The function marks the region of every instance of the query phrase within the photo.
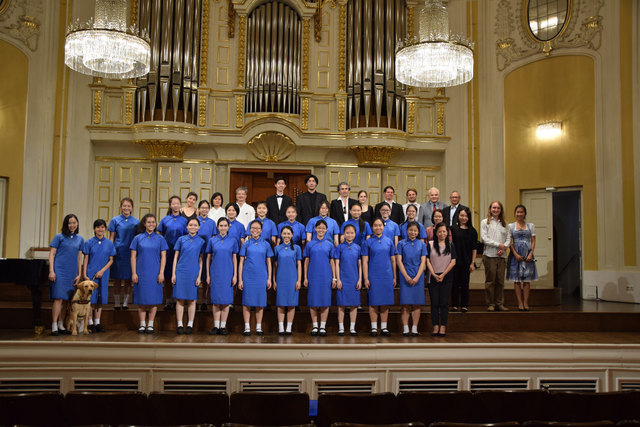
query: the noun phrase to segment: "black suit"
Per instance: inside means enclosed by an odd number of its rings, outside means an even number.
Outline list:
[[[330,217],[336,221],[340,227],[345,222],[342,202],[339,198],[335,200],[331,201],[330,212]],[[347,209],[348,219],[351,219],[350,210],[352,206],[358,204],[357,200],[348,197],[347,203],[348,205]]]
[[[322,193],[316,191],[316,200],[313,206],[311,204],[311,200],[310,195],[307,191],[298,195],[296,201],[296,206],[299,212],[299,216],[298,221],[306,226],[309,220],[317,215],[319,205],[323,202],[327,200],[326,196]]]
[[[394,202],[391,206],[391,210],[390,219],[400,226],[404,221],[404,213],[402,205]],[[385,201],[378,203],[375,207],[375,216],[380,218],[380,209],[384,203],[388,205],[390,204]]]
[[[284,221],[287,220],[286,215],[286,211],[288,207],[292,205],[292,200],[289,196],[285,195],[282,196],[282,200],[280,209],[278,206],[277,195],[272,195],[267,198],[266,203],[268,208],[268,212],[267,217],[273,221],[277,224],[279,224]]]
[[[443,209],[443,221],[446,225],[450,226],[451,213],[451,206],[448,206]],[[458,217],[461,210],[466,209],[470,209],[462,204],[458,204],[453,216],[453,221],[452,225],[457,225]],[[469,217],[469,221],[468,223],[469,227],[472,227],[471,217]]]

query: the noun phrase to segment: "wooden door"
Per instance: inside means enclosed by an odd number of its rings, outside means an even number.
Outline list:
[[[532,282],[532,287],[541,288],[554,288],[553,265],[553,202],[552,193],[542,190],[522,191],[522,201],[527,209],[527,216],[526,221],[534,224],[536,232],[536,244],[535,251],[536,265],[538,272],[539,278],[537,282]]]
[[[287,182],[285,193],[295,201],[298,194],[307,190],[304,181],[307,175],[312,172],[308,170],[276,170],[254,169],[231,169],[230,174],[230,187],[229,192],[231,201],[235,201],[235,189],[242,185],[246,187],[250,190],[246,201],[255,207],[259,201],[264,201],[271,195],[275,194],[274,178],[278,176],[282,176],[286,178]]]

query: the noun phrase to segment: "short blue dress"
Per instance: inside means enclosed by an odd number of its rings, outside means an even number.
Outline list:
[[[91,294],[91,304],[99,304],[103,305],[108,303],[108,286],[110,274],[109,268],[105,271],[100,279],[94,279],[94,275],[100,270],[109,262],[109,258],[116,255],[116,250],[114,245],[110,240],[105,238],[99,239],[96,236],[86,241],[83,248],[83,254],[88,255],[87,274],[88,277],[98,284],[98,289]]]
[[[391,260],[390,258],[396,254],[395,248],[392,240],[384,236],[378,237],[374,235],[365,241],[362,247],[361,256],[368,256],[368,276],[370,284],[370,289],[368,290],[369,306],[377,306],[394,305],[393,274]]]
[[[347,225],[353,225],[356,230],[356,235],[354,241],[354,243],[360,246],[367,238],[373,234],[370,226],[368,222],[364,221],[364,230],[360,233],[360,227],[357,221],[353,219],[349,219],[343,223],[341,227],[340,234],[344,235],[344,231]]]
[[[233,255],[239,253],[239,246],[237,240],[227,234],[223,237],[218,234],[210,239],[207,244],[206,253],[212,255],[210,266],[210,277],[211,281],[210,288],[210,303],[217,305],[227,305],[233,303],[234,290],[232,282],[234,270]]]
[[[200,223],[200,228],[198,231],[198,236],[202,237],[206,244],[209,240],[212,237],[218,233],[216,224],[214,220],[208,217],[208,216],[204,218],[198,215],[198,219]]]
[[[400,235],[399,239],[404,240],[404,239],[408,239],[407,229],[409,224],[408,222],[404,222],[400,227]],[[418,239],[427,239],[427,233],[425,228],[424,225],[416,221],[413,221],[418,224],[419,230]]]
[[[274,259],[277,263],[276,278],[277,289],[276,290],[276,306],[285,307],[291,307],[298,306],[299,300],[299,292],[295,287],[298,277],[298,273],[297,262],[302,260],[302,252],[299,245],[291,244],[286,244],[282,243],[274,248]]]
[[[356,287],[359,277],[359,271],[358,262],[361,258],[361,247],[357,244],[353,242],[348,244],[346,241],[336,247],[333,252],[332,258],[339,260],[339,265],[340,279],[342,283],[342,289],[338,289],[336,293],[336,302],[337,306],[354,307],[361,305],[361,291]]]
[[[324,238],[329,238],[333,243],[334,239],[334,235],[340,235],[340,228],[335,220],[328,216],[324,217],[320,216],[317,216],[310,219],[306,226],[306,232],[312,234],[312,240],[316,238],[315,224],[320,220],[324,220],[327,224],[327,230]]]
[[[244,287],[242,294],[242,302],[243,306],[254,307],[265,307],[267,302],[267,290],[266,286],[268,278],[267,259],[273,257],[273,251],[269,242],[261,238],[256,239],[248,238],[244,243],[240,249],[239,255],[245,258],[243,267],[242,278]]]
[[[427,256],[428,252],[425,242],[417,238],[413,240],[406,239],[399,241],[397,249],[397,254],[402,256],[402,262],[407,273],[411,278],[415,277],[422,261],[422,257]],[[400,293],[400,305],[425,305],[424,275],[424,270],[414,286],[408,284],[404,276],[399,271],[398,274]]]
[[[141,305],[156,305],[163,303],[163,286],[157,282],[157,277],[160,272],[161,260],[161,253],[168,250],[168,245],[164,237],[155,232],[149,233],[146,231],[135,236],[129,248],[136,251],[136,269],[138,277],[138,283],[133,286],[134,303]]]
[[[507,280],[518,282],[529,282],[537,280],[538,276],[535,258],[531,261],[526,261],[518,262],[513,254],[510,253],[508,259]],[[516,223],[510,223],[509,228],[511,234],[513,247],[519,255],[526,259],[531,248],[532,237],[535,236],[535,226],[531,223],[526,223],[526,230],[516,230]]]
[[[314,238],[304,247],[304,257],[309,259],[309,265],[307,274],[308,282],[308,290],[307,303],[309,307],[327,307],[331,306],[331,295],[333,274],[330,263],[334,247],[332,240],[326,236],[321,240]]]
[[[302,246],[302,242],[306,239],[306,230],[305,226],[301,223],[297,221],[291,222],[289,220],[281,222],[277,227],[278,236],[281,236],[282,229],[286,226],[290,226],[293,231],[293,235],[292,242],[298,246]]]
[[[61,299],[68,300],[72,295],[74,290],[73,283],[79,271],[78,258],[79,252],[83,250],[84,239],[79,235],[74,233],[67,236],[59,232],[52,240],[50,244],[50,248],[56,248],[56,252],[54,258],[54,271],[56,275],[56,282],[50,282],[50,297],[53,299]]]
[[[246,230],[243,224],[237,220],[229,221],[230,224],[228,234],[230,237],[235,238],[239,248],[242,244],[241,240],[245,237]]]
[[[164,272],[165,280],[170,282],[172,274],[172,270],[174,254],[174,246],[178,239],[180,237],[188,233],[186,228],[188,220],[180,214],[175,215],[167,215],[161,220],[158,226],[158,230],[164,237],[168,245],[168,248],[166,256],[166,263]]]
[[[385,224],[385,226],[382,234],[384,237],[388,237],[392,242],[395,242],[394,237],[396,236],[400,237],[400,230],[399,226],[395,222],[390,219],[385,220],[387,221],[382,220]]]
[[[259,221],[262,225],[262,231],[260,237],[266,241],[271,242],[271,237],[278,237],[277,227],[275,223],[271,219],[267,218],[261,219],[258,217],[251,222],[255,221]],[[250,231],[250,227],[247,227],[245,234],[246,237],[251,235]]]
[[[129,247],[135,235],[135,228],[140,223],[138,219],[130,215],[128,217],[121,214],[111,219],[108,227],[108,231],[115,234],[114,244],[116,251],[116,255],[113,263],[111,267],[111,278],[122,280],[131,280],[132,273],[131,268],[131,255]]]
[[[199,258],[204,252],[206,245],[205,241],[199,236],[184,235],[179,238],[175,244],[174,249],[179,255],[176,266],[176,282],[173,288],[173,298],[180,300],[197,300],[198,296],[198,289],[196,282],[199,271]]]

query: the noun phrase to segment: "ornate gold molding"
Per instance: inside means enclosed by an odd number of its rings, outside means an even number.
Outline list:
[[[93,124],[101,124],[101,113],[103,93],[103,89],[95,89],[93,92]]]
[[[407,6],[407,28],[406,30],[408,39],[412,40],[414,38],[415,34],[414,13],[415,7],[413,6]]]
[[[296,145],[289,137],[282,133],[273,131],[268,131],[259,134],[251,139],[247,144],[247,148],[252,155],[259,160],[270,162],[277,162],[285,160],[293,154],[296,149]]]
[[[448,102],[449,98],[445,96],[445,92],[444,88],[438,88],[436,92],[436,97],[434,98],[436,103],[436,135],[445,135],[445,104]]]
[[[201,41],[200,66],[200,87],[207,87],[208,75],[208,64],[209,42],[209,0],[204,0],[202,8],[202,18]]]
[[[190,142],[171,140],[136,140],[135,144],[143,145],[147,152],[151,160],[173,160],[178,161],[183,160],[185,149],[189,146],[194,144]]]
[[[138,0],[132,0],[131,3],[131,14],[130,18],[131,26],[135,26],[137,25],[138,11]]]
[[[346,99],[342,98],[338,99],[338,130],[340,131],[344,131],[346,126],[345,122],[346,106]]]
[[[238,128],[242,128],[244,123],[244,102],[245,96],[243,95],[237,95],[235,96],[236,102],[236,127]]]
[[[302,104],[301,113],[301,129],[304,130],[308,130],[309,112],[309,99],[308,97],[304,97],[300,99]]]
[[[407,100],[407,133],[411,134],[415,133],[415,122],[416,102],[413,100]]]
[[[228,0],[228,37],[230,38],[234,38],[235,36],[235,19],[237,14],[234,7],[233,2],[232,0]]]
[[[198,88],[198,126],[203,127],[206,125],[206,118],[207,104],[209,89]]]
[[[237,86],[241,88],[244,87],[245,60],[245,37],[246,15],[240,15],[239,18],[238,28],[239,32],[238,45],[238,57]]]
[[[314,25],[314,34],[315,40],[318,44],[321,40],[322,24],[322,7],[321,2],[318,2],[316,10],[314,13],[313,17]]]
[[[382,146],[352,146],[348,148],[355,153],[357,157],[359,166],[386,166],[390,165],[392,157],[395,153],[405,151],[406,148]]]
[[[302,90],[309,90],[309,56],[310,54],[309,49],[310,27],[310,22],[309,18],[303,18],[303,52],[302,75]]]
[[[133,107],[134,91],[128,89],[125,93],[125,125],[129,125],[133,124]]]
[[[346,4],[340,4],[339,17],[339,53],[338,86],[338,90],[344,92],[346,89],[345,77],[346,75]]]

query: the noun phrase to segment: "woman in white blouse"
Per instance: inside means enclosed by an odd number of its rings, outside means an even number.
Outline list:
[[[211,205],[210,210],[208,214],[208,217],[215,221],[216,226],[218,221],[221,217],[225,217],[225,211],[223,205],[223,197],[221,193],[216,192],[212,195],[211,199]]]
[[[506,269],[506,264],[507,250],[510,245],[510,234],[504,216],[504,209],[502,203],[498,201],[495,201],[490,204],[487,216],[481,223],[481,239],[484,244],[483,258],[483,262],[485,270],[485,294],[488,307],[488,311],[509,311],[504,305],[504,284]]]

